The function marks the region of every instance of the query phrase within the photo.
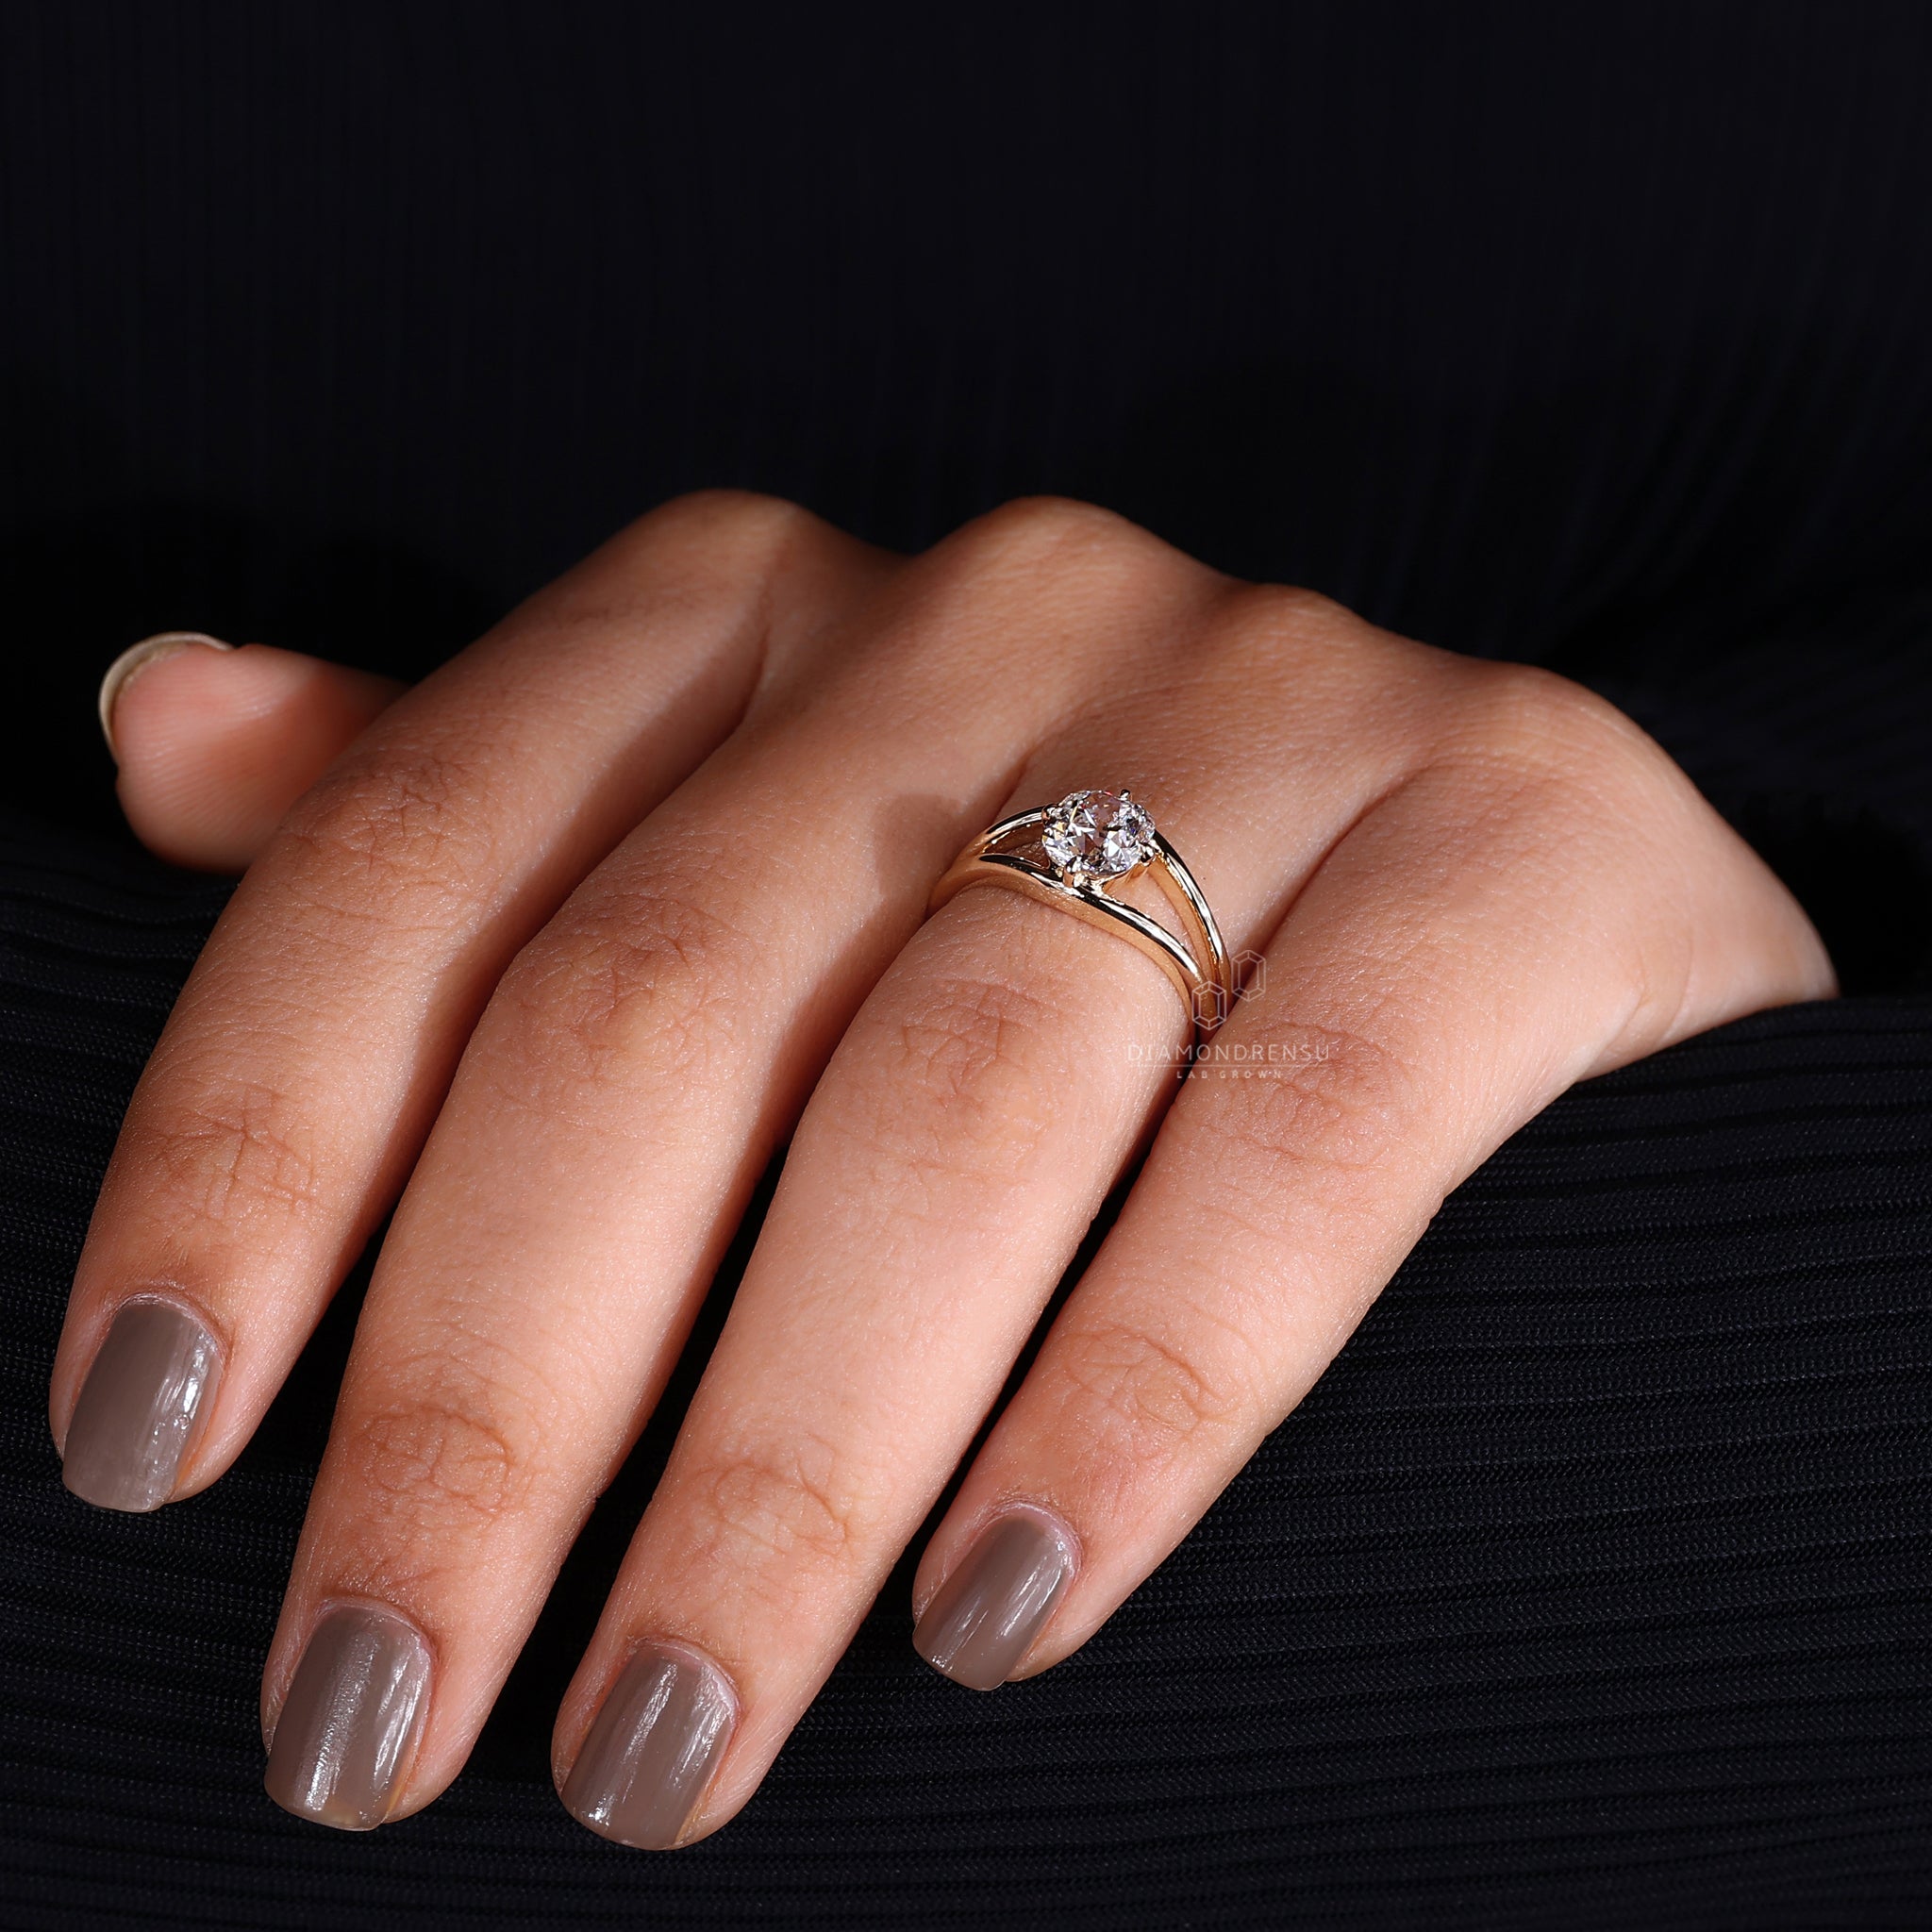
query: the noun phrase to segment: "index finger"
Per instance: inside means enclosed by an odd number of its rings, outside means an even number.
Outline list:
[[[49,1416],[71,1491],[103,1507],[143,1511],[212,1481],[249,1436],[336,1287],[402,1188],[479,1012],[507,963],[591,867],[708,753],[744,708],[768,649],[816,625],[876,556],[788,506],[754,497],[710,496],[679,502],[634,525],[380,717],[296,808],[242,883],[192,973],[130,1105],[83,1250],[52,1381]]]

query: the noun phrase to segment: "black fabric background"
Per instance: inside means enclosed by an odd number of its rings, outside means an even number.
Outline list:
[[[1926,1412],[1932,944],[1932,15],[1910,4],[973,8],[940,23],[888,9],[110,5],[0,6],[0,563],[10,707],[0,770],[0,1923],[17,1926],[708,1924],[1904,1927],[1932,1921]],[[911,546],[1024,490],[1092,497],[1229,569],[1308,583],[1434,643],[1547,662],[1599,686],[1654,730],[1811,907],[1857,999],[1753,1020],[1567,1096],[1458,1192],[1340,1363],[1194,1537],[1081,1657],[1037,1684],[974,1700],[913,1661],[899,1578],[750,1811],[714,1841],[667,1859],[614,1852],[572,1826],[546,1788],[550,1712],[665,1438],[659,1427],[599,1514],[470,1772],[422,1819],[350,1840],[287,1820],[259,1795],[254,1688],[354,1307],[345,1299],[243,1465],[206,1498],[141,1521],[90,1513],[60,1491],[42,1407],[61,1299],[125,1096],[222,892],[154,868],[120,834],[91,704],[101,668],[134,636],[185,625],[419,674],[638,510],[715,482],[779,491],[876,540]]]

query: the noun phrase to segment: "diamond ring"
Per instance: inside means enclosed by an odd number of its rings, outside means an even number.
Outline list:
[[[1091,789],[1073,791],[1054,806],[1019,812],[996,824],[972,841],[932,890],[929,914],[971,885],[999,885],[1064,910],[1129,941],[1164,970],[1186,1002],[1199,1041],[1226,1019],[1234,994],[1226,951],[1212,912],[1188,867],[1129,791]],[[1170,901],[1185,937],[1177,937],[1153,918],[1110,895],[1107,889],[1145,874]],[[1044,863],[1018,848],[1026,834],[1044,853]]]

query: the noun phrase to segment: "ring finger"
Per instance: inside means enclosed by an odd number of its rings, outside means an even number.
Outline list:
[[[1453,768],[1424,771],[1341,841],[1268,947],[1264,995],[1243,1003],[1180,1094],[1131,1196],[978,1457],[924,1557],[914,1587],[918,1649],[941,1671],[980,1690],[1046,1668],[1079,1646],[1167,1555],[1322,1374],[1447,1194],[1507,1136],[1566,1087],[1747,1011],[1832,992],[1829,961],[1790,897],[1657,754],[1618,774],[1614,754],[1598,760],[1592,796],[1566,804],[1533,784],[1515,798]],[[1027,1588],[1051,1554],[1031,1524],[1049,1522],[1081,1555],[1050,1603]]]

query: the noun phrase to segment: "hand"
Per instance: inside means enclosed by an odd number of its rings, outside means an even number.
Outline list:
[[[654,1847],[703,1836],[743,1806],[974,1439],[1099,1206],[1159,1124],[1125,1207],[976,1458],[917,1571],[915,1643],[941,1670],[981,1689],[1048,1668],[1083,1643],[1167,1554],[1318,1376],[1452,1188],[1563,1088],[1755,1008],[1831,994],[1831,967],[1797,906],[1656,746],[1610,707],[1549,674],[1457,658],[1384,633],[1311,593],[1230,582],[1104,512],[1054,501],[1012,505],[910,561],[865,548],[782,503],[707,494],[645,517],[414,691],[266,649],[180,649],[123,686],[113,718],[128,816],[158,851],[250,868],[191,977],[130,1107],[81,1260],[51,1393],[71,1487],[108,1507],[150,1507],[214,1482],[249,1436],[344,1272],[400,1195],[368,1296],[263,1683],[272,1793],[305,1816],[364,1827],[426,1805],[458,1772],[576,1531],[656,1402],[757,1176],[789,1138],[787,1166],[728,1320],[556,1727],[554,1766],[570,1809],[605,1835]],[[1216,1038],[1240,1077],[1174,1078],[1187,1018],[1167,979],[1129,945],[1013,893],[974,890],[924,919],[928,890],[967,840],[999,816],[1090,785],[1130,786],[1191,864],[1234,948],[1265,953],[1265,981]]]

